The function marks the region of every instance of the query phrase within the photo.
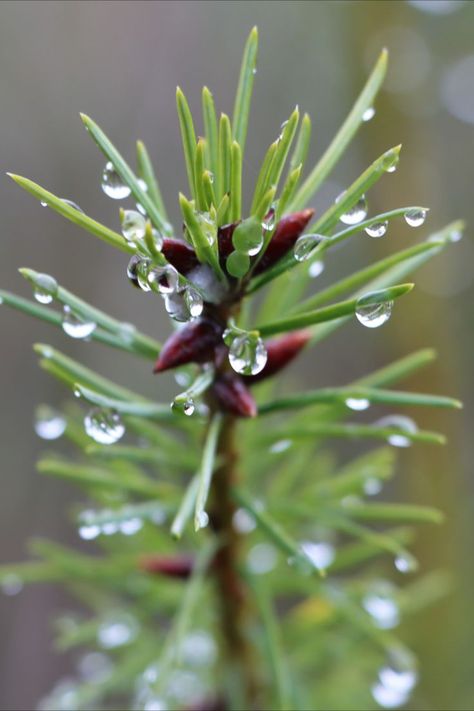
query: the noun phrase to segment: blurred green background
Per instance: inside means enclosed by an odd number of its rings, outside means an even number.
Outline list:
[[[403,205],[418,204],[432,207],[425,225],[416,232],[400,222],[392,224],[385,239],[374,241],[362,234],[329,260],[321,284],[384,255],[461,216],[469,223],[464,240],[416,276],[417,288],[407,303],[400,304],[387,327],[371,332],[351,325],[305,359],[305,384],[336,385],[417,348],[431,344],[440,353],[437,363],[411,381],[410,387],[461,397],[466,404],[463,413],[420,412],[422,426],[447,432],[450,442],[444,450],[420,446],[402,454],[394,497],[440,506],[448,514],[447,523],[438,529],[420,530],[416,543],[422,571],[445,567],[453,573],[454,594],[421,615],[404,634],[421,657],[421,685],[413,709],[474,709],[473,627],[472,492],[470,464],[473,457],[472,336],[474,185],[474,2],[376,0],[369,2],[0,2],[0,144],[2,173],[8,170],[30,177],[62,197],[73,199],[89,214],[118,229],[118,206],[99,189],[103,159],[81,126],[78,111],[92,115],[131,161],[136,137],[144,139],[152,153],[172,216],[177,219],[177,191],[186,185],[173,95],[178,84],[184,88],[195,111],[199,110],[201,85],[210,86],[219,109],[231,111],[241,49],[251,25],[259,24],[261,49],[244,174],[252,186],[264,150],[296,103],[313,117],[313,159],[320,155],[350,107],[382,45],[391,52],[388,80],[377,102],[375,118],[366,125],[314,203],[320,211],[382,151],[401,142],[404,146],[398,172],[385,178],[369,196],[371,214]],[[38,535],[78,543],[67,509],[78,493],[62,483],[35,474],[35,459],[45,447],[32,431],[33,411],[38,403],[60,404],[68,394],[37,368],[32,342],[48,342],[125,384],[166,396],[144,364],[130,372],[131,358],[96,345],[66,341],[62,334],[1,308],[1,429],[0,561],[25,559],[27,539]],[[64,285],[126,321],[135,321],[151,334],[161,337],[169,328],[157,302],[130,288],[124,273],[127,259],[45,209],[4,176],[0,178],[0,286],[29,296],[29,289],[16,271],[23,265],[55,275]],[[0,600],[0,708],[31,709],[68,667],[69,661],[52,651],[51,621],[55,612],[68,610],[72,602],[58,589],[37,587]]]

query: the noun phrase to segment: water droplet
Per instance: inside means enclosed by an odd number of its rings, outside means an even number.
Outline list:
[[[46,405],[40,405],[35,411],[34,430],[39,437],[46,440],[55,440],[62,436],[66,428],[67,423],[65,418],[57,411]]]
[[[105,649],[112,649],[129,643],[135,639],[138,633],[138,625],[135,619],[130,615],[119,611],[108,614],[98,628],[97,637],[98,644]]]
[[[275,568],[277,561],[277,552],[274,546],[268,543],[259,543],[252,547],[249,552],[247,558],[247,564],[250,571],[254,574],[260,575],[268,573]]]
[[[409,447],[412,442],[410,435],[416,434],[418,430],[416,423],[409,417],[401,415],[389,415],[378,420],[375,424],[377,427],[386,428],[395,428],[401,430],[401,432],[388,435],[387,441],[393,446],[404,448]]]
[[[256,527],[256,522],[254,517],[245,509],[239,507],[235,512],[233,516],[233,526],[236,531],[242,534],[249,533],[253,531]]]
[[[164,295],[173,294],[177,289],[179,285],[179,275],[176,269],[171,264],[153,268],[148,274],[148,284],[154,291]]]
[[[62,327],[65,333],[71,337],[77,339],[86,339],[93,333],[96,328],[97,324],[92,321],[84,319],[72,311],[68,305],[64,305],[63,310],[63,314]]]
[[[48,207],[48,203],[45,201],[40,201],[40,205],[43,207]]]
[[[125,427],[119,415],[116,411],[103,408],[93,408],[84,419],[84,425],[87,435],[100,444],[109,445],[114,443],[121,439],[125,432]]]
[[[113,670],[113,665],[108,656],[100,652],[90,652],[83,655],[78,662],[77,667],[79,675],[87,682],[96,684],[104,681],[109,678]]]
[[[359,298],[357,302],[355,313],[358,320],[363,326],[370,328],[378,328],[389,320],[393,306],[393,301],[377,301],[377,292],[371,292]]]
[[[14,596],[20,593],[23,588],[23,583],[20,577],[13,573],[9,573],[1,577],[0,582],[0,586],[1,590],[5,595],[10,596]]]
[[[179,322],[187,322],[200,315],[203,309],[203,300],[199,293],[191,287],[186,287],[181,291],[165,295],[164,299],[166,311],[171,318]]]
[[[100,530],[103,535],[110,536],[115,535],[119,530],[119,522],[110,521],[109,522],[103,523]]]
[[[427,210],[423,209],[417,210],[411,210],[405,213],[404,218],[407,224],[412,227],[418,227],[424,224],[427,214]]]
[[[373,238],[378,238],[383,236],[387,233],[388,221],[382,221],[380,222],[375,222],[365,228],[365,231],[367,235]]]
[[[400,611],[396,599],[396,588],[388,581],[381,580],[373,583],[362,600],[362,605],[364,608],[373,619],[377,627],[381,629],[392,629],[398,625],[400,621]]]
[[[418,679],[415,660],[412,655],[400,650],[396,650],[392,653],[389,653],[387,664],[380,669],[378,675],[378,680],[371,689],[373,697],[378,704],[384,708],[397,708],[406,704],[412,691],[416,684]]]
[[[190,317],[193,318],[200,316],[203,310],[203,300],[199,292],[191,287],[185,287],[183,295],[184,301],[188,310]]]
[[[164,239],[162,234],[156,229],[152,227],[152,234],[154,242],[155,247],[157,251],[161,251],[163,246]]]
[[[214,182],[214,175],[211,171],[207,171],[208,179],[209,177],[209,181],[212,185]]]
[[[119,531],[124,535],[130,536],[135,534],[142,529],[143,525],[143,521],[137,517],[133,517],[123,521],[119,525]]]
[[[217,233],[217,226],[215,221],[210,216],[209,212],[198,212],[198,218],[201,229],[207,240],[210,245],[213,245],[216,239]]]
[[[122,233],[128,243],[134,245],[138,241],[142,239],[145,235],[146,221],[143,215],[134,210],[125,210],[122,217],[122,223],[121,225]]]
[[[197,529],[201,529],[207,527],[209,523],[209,518],[208,514],[204,511],[200,511],[196,518],[196,527]]]
[[[100,526],[91,524],[89,525],[87,524],[80,526],[78,530],[79,536],[84,540],[92,540],[96,538],[100,535],[101,531]]]
[[[397,163],[395,163],[391,165],[386,169],[387,174],[388,173],[392,173],[396,172],[397,168]]]
[[[213,664],[217,657],[217,646],[212,636],[203,630],[191,631],[182,641],[180,651],[180,657],[186,665],[197,667],[205,667]]]
[[[378,479],[374,477],[369,477],[371,478],[366,479],[363,485],[363,489],[365,494],[369,496],[374,496],[380,493],[383,487],[382,482]]]
[[[136,329],[135,325],[131,323],[124,322],[120,324],[118,334],[119,336],[124,342],[129,344],[133,342],[136,334]]]
[[[267,214],[262,222],[262,229],[268,232],[273,230],[275,227],[275,211],[273,210],[269,210],[271,211]]]
[[[339,217],[340,221],[348,225],[354,225],[359,223],[366,218],[368,210],[367,201],[364,195],[362,195],[355,204]],[[345,191],[336,199],[336,203],[340,201],[345,195]]]
[[[410,554],[406,552],[395,557],[394,561],[394,565],[396,569],[400,572],[404,574],[416,571],[418,567],[418,563],[415,557]]]
[[[183,371],[178,371],[174,373],[174,377],[176,382],[180,387],[187,388],[190,384],[192,380],[191,374],[189,372],[182,370]]]
[[[333,562],[335,555],[335,547],[330,543],[325,541],[320,542],[305,541],[301,543],[301,548],[304,554],[311,562],[313,566],[319,570],[324,570]]]
[[[269,451],[274,454],[278,454],[288,450],[292,445],[293,443],[291,439],[283,439],[279,440],[270,446]]]
[[[321,275],[324,270],[325,265],[323,261],[317,260],[315,261],[314,261],[310,264],[308,269],[308,273],[311,278],[316,278],[320,275]]]
[[[458,229],[454,229],[449,233],[448,238],[449,242],[454,243],[458,242],[462,239],[463,235],[463,234],[462,230]]]
[[[363,112],[362,117],[362,121],[367,122],[371,120],[375,115],[376,112],[374,107],[369,107]]]
[[[38,274],[35,279],[34,292],[33,291],[34,297],[40,304],[48,304],[52,302],[57,293],[58,285],[56,279],[46,274]]]
[[[255,68],[252,69],[252,74],[255,75],[257,74],[257,69]]]
[[[144,179],[140,178],[139,177],[137,181],[141,190],[146,193],[148,191],[148,187],[147,184]]]
[[[324,236],[316,234],[307,234],[299,237],[296,241],[293,250],[294,256],[297,261],[302,262],[308,260],[313,255],[315,251],[322,243],[326,239]]]
[[[113,199],[120,200],[127,198],[131,193],[130,188],[124,183],[122,179],[116,171],[112,163],[110,161],[106,163],[103,171],[101,185],[103,192],[109,197]]]
[[[187,399],[183,399],[178,397],[173,401],[172,406],[172,410],[181,414],[188,416],[192,416],[195,411],[195,404],[192,398]]]
[[[267,360],[267,352],[263,342],[260,338],[251,337],[246,334],[234,337],[229,348],[229,361],[233,369],[238,373],[245,375],[254,375],[262,371],[266,364]]]
[[[363,411],[369,408],[371,402],[366,398],[360,398],[350,397],[345,400],[345,405],[350,409],[354,411]]]
[[[63,198],[60,199],[69,206],[81,213],[84,214],[85,214],[83,209],[74,202],[71,200]]]

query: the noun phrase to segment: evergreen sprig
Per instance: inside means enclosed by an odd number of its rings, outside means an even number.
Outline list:
[[[83,491],[83,502],[73,513],[80,537],[90,542],[90,553],[40,540],[31,545],[35,561],[1,566],[0,578],[6,591],[14,591],[23,583],[54,581],[68,586],[91,612],[85,620],[58,620],[59,648],[97,649],[94,672],[54,689],[41,708],[108,708],[118,700],[126,708],[298,709],[375,707],[378,686],[398,695],[396,704],[405,704],[416,682],[416,661],[393,631],[402,616],[436,600],[450,586],[441,573],[432,574],[400,590],[387,575],[380,581],[380,557],[393,561],[400,574],[415,570],[418,564],[408,548],[413,539],[412,524],[440,524],[443,515],[432,507],[369,500],[395,472],[395,449],[413,444],[445,444],[443,435],[418,428],[398,407],[460,408],[458,399],[393,389],[405,378],[433,361],[433,351],[421,350],[346,385],[328,383],[319,389],[290,394],[273,379],[305,348],[313,348],[351,318],[370,328],[384,324],[414,284],[404,282],[418,267],[459,239],[464,224],[455,222],[418,243],[349,274],[323,289],[315,289],[309,275],[322,260],[330,260],[332,247],[367,230],[386,230],[395,218],[415,226],[422,225],[428,208],[410,205],[367,217],[366,192],[398,166],[400,145],[383,152],[315,222],[310,202],[343,154],[372,107],[386,72],[387,53],[384,49],[348,117],[315,167],[305,170],[312,121],[296,107],[264,155],[248,209],[243,205],[244,155],[257,62],[258,33],[252,29],[245,48],[232,117],[217,113],[212,92],[205,86],[202,93],[203,136],[197,136],[195,119],[182,89],[175,94],[189,188],[178,196],[184,235],[178,235],[170,223],[155,170],[143,141],[136,143],[137,168],[134,172],[96,122],[81,113],[83,124],[108,161],[101,186],[110,197],[136,200],[137,210],[121,210],[122,235],[26,178],[11,174],[14,181],[57,213],[129,256],[129,281],[153,298],[161,295],[170,318],[184,324],[162,343],[72,294],[52,277],[25,267],[19,271],[34,289],[35,302],[1,290],[0,302],[59,328],[71,337],[89,339],[155,362],[155,374],[175,368],[181,388],[171,404],[154,401],[99,374],[46,344],[35,344],[41,367],[80,398],[61,412],[42,409],[35,426],[39,435],[52,440],[64,433],[75,452],[69,458],[47,454],[37,463],[40,473],[69,480]],[[342,464],[327,442],[338,439],[382,441],[386,444]],[[342,684],[334,682],[349,665],[358,671]]]

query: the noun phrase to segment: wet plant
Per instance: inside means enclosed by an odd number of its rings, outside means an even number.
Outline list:
[[[405,309],[413,284],[405,281],[415,269],[459,239],[463,224],[458,222],[318,290],[317,278],[339,244],[351,238],[383,237],[399,219],[416,228],[424,224],[428,208],[409,205],[370,216],[367,195],[376,181],[389,179],[399,163],[400,145],[385,151],[319,216],[310,204],[362,123],[373,117],[375,99],[386,71],[387,55],[384,50],[344,123],[314,168],[305,169],[312,121],[296,107],[280,128],[264,156],[249,206],[242,206],[243,160],[257,60],[257,31],[252,29],[245,48],[232,117],[216,113],[214,98],[206,86],[202,93],[203,136],[198,136],[185,94],[178,88],[176,100],[189,186],[179,195],[182,229],[171,224],[147,149],[139,140],[134,171],[91,117],[81,115],[85,127],[106,158],[100,185],[110,199],[134,202],[120,209],[121,234],[107,227],[67,200],[16,174],[10,177],[41,203],[126,255],[123,272],[130,284],[164,307],[173,326],[171,334],[146,334],[71,293],[53,277],[24,267],[19,272],[33,287],[34,301],[1,291],[0,302],[59,328],[70,338],[97,342],[151,363],[148,397],[97,373],[48,345],[35,344],[41,367],[77,396],[62,411],[43,404],[36,413],[35,432],[46,441],[67,437],[74,451],[70,458],[47,454],[37,464],[41,474],[67,479],[82,491],[82,503],[73,514],[79,535],[90,549],[82,552],[43,540],[33,542],[34,560],[0,568],[3,591],[13,595],[26,583],[58,581],[76,593],[87,614],[62,616],[56,623],[59,648],[79,650],[75,678],[60,681],[40,706],[45,709],[129,708],[134,709],[327,709],[394,708],[406,704],[417,683],[417,659],[393,631],[402,619],[445,592],[447,581],[438,571],[401,587],[391,578],[415,572],[418,563],[409,549],[415,523],[439,524],[442,513],[429,507],[372,500],[394,473],[396,448],[443,445],[444,436],[421,428],[398,408],[460,408],[460,402],[449,397],[399,390],[398,384],[434,359],[432,350],[416,351],[352,382],[290,392],[284,376],[286,366],[351,320],[364,329],[384,326],[394,309]],[[174,370],[178,390],[171,404],[150,398],[163,372]],[[374,442],[375,446],[342,465],[337,456],[338,439]]]

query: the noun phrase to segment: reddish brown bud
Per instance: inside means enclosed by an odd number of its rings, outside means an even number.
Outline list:
[[[155,364],[154,371],[156,373],[193,362],[202,363],[212,360],[214,356],[214,349],[221,343],[222,329],[217,323],[206,319],[200,319],[190,323],[180,330],[173,333],[166,341]]]
[[[186,555],[174,556],[144,555],[139,560],[139,568],[145,572],[156,575],[163,575],[169,577],[183,579],[189,578],[193,570],[194,562],[192,556]]]
[[[168,262],[177,269],[177,271],[184,275],[191,271],[199,265],[199,261],[193,248],[183,241],[173,238],[165,238],[163,241],[162,252]]]
[[[314,214],[314,209],[306,209],[301,211],[286,215],[279,221],[271,240],[262,258],[255,268],[255,274],[259,274],[272,266],[290,251],[298,238],[303,232]]]
[[[224,261],[234,250],[232,239],[233,233],[239,222],[235,222],[219,227],[218,232],[218,241],[219,253],[220,259]]]
[[[223,409],[228,412],[240,417],[255,417],[257,414],[257,407],[253,397],[241,378],[237,374],[229,372],[219,376],[213,386],[213,391],[216,398]]]
[[[311,334],[307,329],[290,333],[278,338],[266,342],[265,345],[267,352],[267,361],[265,366],[258,374],[248,377],[248,380],[251,384],[271,376],[278,372],[289,364],[300,352],[309,341]]]

